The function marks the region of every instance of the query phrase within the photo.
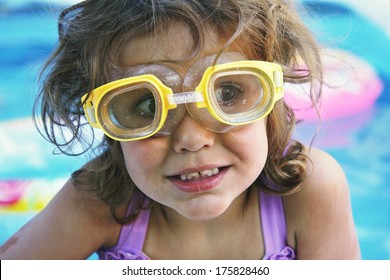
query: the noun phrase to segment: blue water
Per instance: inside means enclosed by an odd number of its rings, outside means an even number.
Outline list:
[[[390,174],[390,131],[389,127],[390,119],[390,38],[382,28],[346,6],[324,1],[305,1],[308,2],[315,20],[309,20],[309,24],[314,27],[320,41],[328,45],[349,51],[370,63],[374,68],[384,84],[384,90],[375,105],[369,110],[353,116],[333,121],[327,124],[319,137],[319,143],[339,161],[346,173],[350,185],[352,206],[362,252],[363,259],[390,259],[390,188],[388,181]],[[382,9],[390,9],[389,3]]]
[[[350,185],[353,210],[355,220],[357,227],[363,258],[368,259],[390,259],[390,187],[388,183],[390,176],[390,148],[389,150],[390,137],[388,125],[390,122],[390,108],[389,104],[377,104],[373,109],[372,119],[355,130],[349,132],[350,144],[344,147],[334,147],[326,149],[340,162],[345,171]],[[344,131],[339,131],[339,133],[344,133]]]
[[[314,24],[322,34],[334,34],[343,40],[331,40],[320,37],[323,41],[352,52],[367,61],[374,67],[386,87],[376,104],[367,111],[342,119],[326,122],[315,143],[329,152],[339,161],[346,173],[350,186],[352,206],[362,252],[363,259],[390,259],[390,187],[387,180],[390,176],[390,135],[388,125],[390,121],[390,55],[390,39],[378,26],[366,21],[359,15],[342,6],[324,4],[314,7],[315,15],[320,19]],[[54,47],[57,38],[56,15],[50,12],[46,4],[42,5],[43,1],[31,1],[32,4],[10,5],[0,1],[0,157],[0,181],[13,179],[65,178],[85,161],[83,160],[52,154],[53,148],[42,139],[39,134],[29,127],[32,105],[37,89],[37,70]],[[34,211],[9,214],[0,213],[0,243],[2,243],[26,221],[33,216]],[[298,127],[297,136],[308,140],[308,131],[316,126],[309,124]],[[22,120],[21,129],[14,131],[4,124],[15,121]]]

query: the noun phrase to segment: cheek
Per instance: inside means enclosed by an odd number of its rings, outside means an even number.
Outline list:
[[[166,145],[163,145],[159,139],[144,140],[132,142],[122,142],[121,144],[127,169],[130,175],[135,182],[138,179],[136,178],[147,177],[161,169],[161,167],[165,158]]]
[[[230,145],[230,149],[240,156],[240,157],[248,159],[248,160],[257,162],[258,164],[265,162],[268,154],[268,142],[266,128],[266,120],[263,120],[247,125],[240,130],[236,132],[232,135],[233,138]]]

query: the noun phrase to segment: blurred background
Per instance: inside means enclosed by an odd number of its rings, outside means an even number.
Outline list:
[[[390,259],[390,186],[387,181],[390,177],[390,136],[389,132],[390,114],[390,17],[386,14],[390,9],[390,2],[386,0],[372,0],[368,2],[357,0],[300,1],[308,13],[303,17],[324,47],[325,82],[324,95],[320,110],[324,119],[318,132],[319,123],[308,103],[304,88],[298,88],[286,84],[286,99],[295,110],[298,116],[306,121],[297,127],[296,138],[309,144],[316,130],[317,134],[313,145],[325,149],[337,159],[345,170],[350,186],[352,206],[362,252],[363,259],[371,260]],[[75,158],[57,154],[53,146],[47,143],[36,130],[31,119],[32,108],[38,88],[38,71],[56,44],[57,36],[57,18],[60,10],[77,1],[21,0],[0,0],[0,243],[2,243],[35,214],[42,209],[68,178],[70,173],[85,163],[86,158],[80,157]]]

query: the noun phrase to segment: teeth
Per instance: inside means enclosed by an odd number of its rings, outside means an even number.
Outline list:
[[[209,170],[205,170],[198,172],[191,173],[185,174],[180,175],[180,179],[183,181],[189,181],[195,179],[203,178],[207,178],[212,176],[218,174],[219,170],[218,168],[216,168]]]
[[[205,171],[201,171],[200,174],[202,178],[207,177],[209,177],[213,175],[212,172],[212,170],[203,170]]]
[[[184,180],[198,179],[200,176],[201,175],[197,172],[193,173],[185,174],[180,175],[181,180],[186,181]]]

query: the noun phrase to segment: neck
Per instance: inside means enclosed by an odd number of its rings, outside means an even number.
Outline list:
[[[151,258],[177,258],[206,259],[237,258],[237,251],[245,249],[244,254],[250,253],[244,243],[247,243],[251,246],[261,239],[259,232],[260,230],[258,204],[258,191],[247,191],[235,199],[230,206],[223,214],[216,218],[205,221],[192,221],[182,216],[173,209],[159,205],[157,205],[153,208],[147,238],[145,252],[149,249],[160,247],[153,252],[159,252],[153,256],[152,250],[148,253]],[[170,253],[170,256],[157,255],[162,253],[160,252]],[[258,254],[258,250],[255,250],[251,255]],[[171,255],[174,251],[177,255]]]
[[[161,213],[161,218],[172,231],[187,231],[191,232],[196,231],[208,233],[207,232],[223,231],[225,227],[229,227],[232,223],[236,224],[238,222],[242,221],[243,218],[248,210],[248,200],[250,197],[250,191],[246,191],[236,198],[226,210],[223,214],[215,218],[201,221],[196,221],[188,219],[177,212],[171,208],[159,204],[160,209],[155,209]]]

